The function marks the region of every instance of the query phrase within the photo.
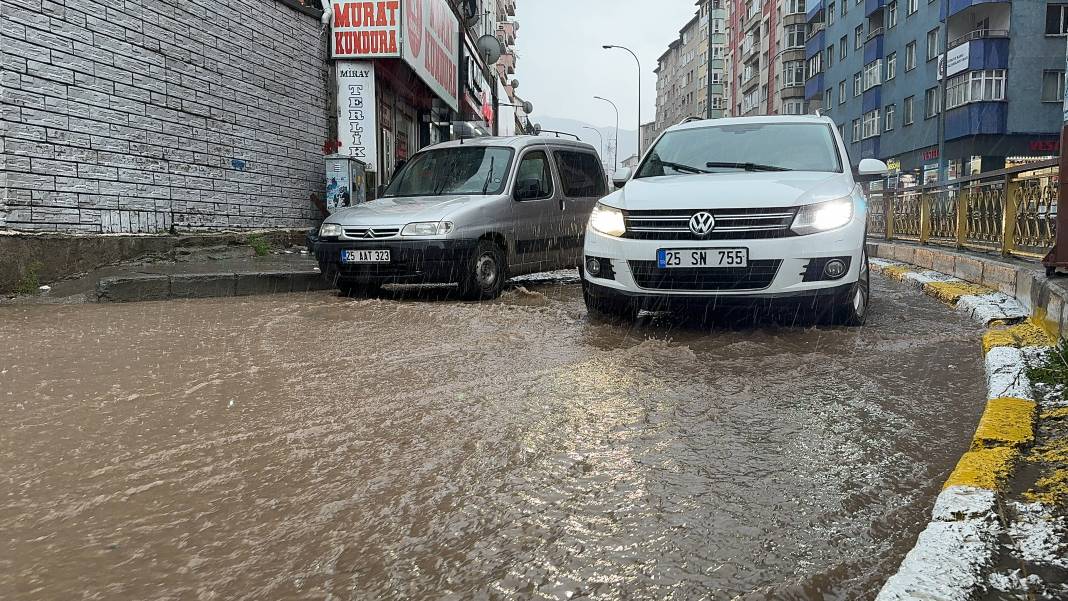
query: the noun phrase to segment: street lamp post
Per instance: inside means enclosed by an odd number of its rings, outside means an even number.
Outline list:
[[[603,49],[619,49],[624,50],[633,56],[638,66],[638,73],[637,90],[638,94],[637,113],[637,156],[641,159],[642,129],[641,104],[641,64],[640,60],[635,52],[626,47],[617,45],[603,45]],[[618,135],[617,137],[617,147],[618,145]]]
[[[583,126],[583,129],[588,129],[594,131],[598,136],[600,140],[599,150],[599,154],[603,155],[604,151],[604,145],[603,134],[597,129],[591,126]]]
[[[613,162],[613,171],[617,170],[619,166],[618,162],[619,126],[619,111],[617,105],[609,99],[599,96],[595,96],[594,99],[602,100],[609,103],[615,110],[616,115],[615,138],[615,146]]]

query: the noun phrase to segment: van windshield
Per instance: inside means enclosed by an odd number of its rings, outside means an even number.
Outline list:
[[[505,186],[513,154],[513,149],[501,147],[469,146],[426,151],[416,155],[386,189],[384,197],[397,197],[456,195],[496,195],[501,193]]]
[[[723,172],[741,170],[842,172],[842,164],[830,126],[823,123],[748,123],[685,129],[667,132],[656,144],[639,169],[637,178],[683,174]]]

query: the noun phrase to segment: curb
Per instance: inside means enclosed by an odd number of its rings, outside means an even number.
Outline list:
[[[973,282],[941,272],[883,259],[872,259],[872,269],[894,279],[910,283],[935,298],[966,313],[988,328],[982,339],[988,390],[986,405],[969,447],[945,482],[933,509],[931,520],[901,564],[897,573],[888,579],[877,596],[877,601],[920,599],[968,600],[986,587],[986,578],[997,557],[999,538],[1006,527],[999,513],[1004,486],[1015,472],[1022,451],[1034,443],[1038,409],[1026,372],[1026,356],[1052,346],[1057,338],[1043,320],[1034,318],[1028,307],[1006,291],[1010,287],[1004,279],[1005,270],[998,266],[990,272],[997,275],[997,283],[984,280],[988,265],[979,260],[957,256],[949,269],[960,274],[960,264],[982,283]],[[921,249],[910,249],[915,257]],[[932,252],[931,264],[937,262]]]
[[[269,272],[243,272],[198,274],[122,276],[103,278],[97,283],[95,301],[100,302],[134,302],[179,299],[229,297],[324,290],[332,288],[318,272],[273,271]]]

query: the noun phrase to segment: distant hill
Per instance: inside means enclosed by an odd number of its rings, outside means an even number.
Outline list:
[[[596,133],[588,129],[584,129],[584,125],[593,127],[602,133],[606,150],[602,151],[602,159],[609,164],[613,158],[610,143],[615,134],[615,126],[599,126],[572,119],[543,116],[538,117],[532,116],[531,120],[535,123],[541,125],[544,130],[554,130],[576,135],[586,142],[598,146],[600,141]],[[620,141],[618,159],[620,163],[637,152],[637,132],[621,127],[619,131]]]

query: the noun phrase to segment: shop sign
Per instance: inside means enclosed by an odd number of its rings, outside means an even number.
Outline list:
[[[929,149],[922,152],[922,160],[925,161],[936,159],[939,157],[939,151],[936,147],[932,149]]]
[[[901,168],[901,164],[899,158],[891,158],[886,161],[886,163],[890,174],[895,174],[900,173]]]
[[[404,29],[405,33],[402,56],[423,81],[453,110],[459,110],[458,78],[458,59],[459,23],[447,0],[404,0]]]
[[[332,58],[385,58],[401,56],[400,44],[401,20],[400,0],[380,0],[371,2],[333,2]]]
[[[969,64],[970,54],[970,41],[949,50],[944,56],[945,60],[943,63],[943,56],[939,55],[939,74],[943,73],[950,77],[967,70]]]
[[[1033,140],[1029,142],[1029,148],[1031,152],[1044,153],[1059,153],[1060,149],[1060,143],[1056,140]]]
[[[341,145],[338,154],[357,159],[365,163],[367,171],[377,171],[377,138],[375,72],[373,63],[366,61],[339,61],[337,65],[338,97],[338,129]]]

